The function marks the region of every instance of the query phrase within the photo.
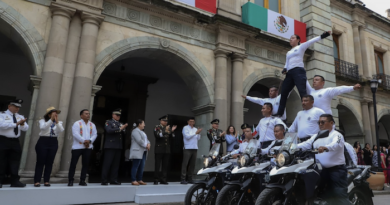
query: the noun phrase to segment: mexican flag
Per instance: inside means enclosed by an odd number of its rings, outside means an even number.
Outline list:
[[[252,132],[252,136],[256,136],[257,135],[257,131],[254,125],[253,124]]]
[[[242,6],[242,22],[273,34],[287,39],[290,39],[291,36],[295,34],[299,35],[302,43],[306,41],[306,24],[286,16],[265,8],[250,2],[249,2]]]
[[[217,2],[217,0],[175,0],[175,1],[183,3],[191,6],[194,7],[210,12],[214,14],[216,14]]]

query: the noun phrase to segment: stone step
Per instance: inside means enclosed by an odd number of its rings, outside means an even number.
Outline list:
[[[187,193],[165,193],[161,194],[136,194],[135,197],[135,203],[142,204],[164,203],[173,203],[184,202],[185,194]]]

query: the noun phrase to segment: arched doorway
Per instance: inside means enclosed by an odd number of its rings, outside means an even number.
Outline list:
[[[337,107],[339,115],[339,128],[345,132],[345,137],[346,141],[352,144],[356,141],[358,141],[362,142],[364,139],[364,137],[361,120],[358,120],[358,118],[351,109],[353,109],[352,106],[345,105],[339,104]]]
[[[269,98],[269,88],[273,86],[279,87],[282,80],[278,78],[272,77],[268,77],[260,80],[255,83],[249,90],[247,94],[248,96],[262,98]],[[288,126],[291,125],[295,118],[295,117],[300,110],[302,110],[301,107],[300,97],[294,89],[290,95],[288,99],[286,107],[287,123]],[[261,111],[262,107],[259,105],[246,100],[244,104],[244,109],[247,111],[244,115],[244,122],[245,122],[251,125],[257,125],[261,118],[263,117]]]
[[[151,181],[154,170],[154,138],[153,131],[155,125],[159,124],[158,118],[166,114],[170,115],[169,124],[179,125],[175,133],[176,137],[171,142],[171,156],[168,180],[173,181],[180,181],[180,174],[183,146],[182,129],[187,123],[188,116],[196,116],[196,123],[198,127],[208,127],[212,110],[205,110],[198,112],[199,107],[203,109],[211,106],[213,99],[213,82],[208,72],[191,53],[179,45],[168,40],[151,37],[137,37],[135,42],[128,39],[113,46],[108,58],[99,55],[94,82],[102,87],[94,99],[93,122],[98,125],[104,125],[105,120],[110,119],[112,109],[120,107],[123,113],[121,121],[133,124],[136,119],[145,119],[146,127],[145,131],[152,145],[144,171],[147,180]],[[200,157],[208,148],[208,141],[204,137],[199,143],[198,158],[197,162],[199,168],[201,163]],[[124,141],[125,149],[129,148],[130,137],[131,133],[127,133],[127,137]],[[107,54],[110,47],[101,53]],[[130,179],[122,178],[123,182]],[[103,67],[106,62],[109,66]],[[105,59],[112,62],[107,63]]]
[[[390,143],[390,116],[388,113],[387,115],[383,115],[380,119],[378,123],[378,133],[380,142],[380,146],[384,146],[388,147]]]

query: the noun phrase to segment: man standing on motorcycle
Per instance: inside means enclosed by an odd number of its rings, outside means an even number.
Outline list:
[[[311,95],[306,95],[302,97],[302,104],[303,110],[298,112],[298,113],[294,121],[288,130],[290,132],[297,132],[297,136],[302,141],[300,142],[308,140],[311,136],[318,133],[319,132],[319,128],[317,124],[318,121],[320,117],[320,115],[325,114],[325,112],[319,108],[315,107],[313,107],[314,101],[314,97]]]
[[[280,124],[282,124],[285,128],[287,127],[283,121],[280,118],[272,116],[273,105],[272,104],[267,102],[268,103],[264,103],[264,104],[261,111],[264,118],[261,119],[256,129],[257,134],[253,137],[256,138],[258,134],[259,136],[259,148],[263,149],[269,146],[275,140],[274,129],[275,125]]]
[[[333,126],[335,122],[332,115],[328,114],[322,114],[319,119],[318,123],[320,130],[329,130],[329,136],[322,138],[317,138],[317,134],[312,136],[310,139],[304,142],[297,145],[297,148],[303,150],[318,149],[318,153],[315,158],[320,162],[323,168],[321,172],[321,177],[323,182],[327,182],[329,188],[330,186],[331,193],[325,193],[333,198],[333,203],[329,204],[345,205],[349,205],[348,197],[347,170],[345,165],[344,148],[344,140],[342,134],[334,130]]]

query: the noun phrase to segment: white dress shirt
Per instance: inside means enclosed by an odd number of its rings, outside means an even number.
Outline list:
[[[307,110],[303,110],[298,112],[297,116],[292,124],[288,130],[290,132],[297,132],[297,136],[300,138],[303,138],[311,136],[318,133],[319,132],[319,128],[318,121],[321,115],[326,113],[324,111],[319,108],[315,107],[310,108],[312,109]]]
[[[353,147],[347,142],[344,143],[344,144],[352,160],[355,165],[358,165],[358,162],[357,155]]]
[[[280,142],[284,140],[282,139],[278,140],[274,140],[267,148],[263,149],[261,149],[261,154],[265,155],[270,153],[269,152],[270,149],[279,150],[281,145],[277,146],[274,146],[276,142]]]
[[[18,125],[18,133],[19,134],[15,135],[14,128],[16,128],[16,123],[14,123],[13,118],[13,113],[8,110],[4,112],[0,112],[0,135],[4,136],[8,138],[18,138],[20,135],[22,130],[23,131],[27,131],[29,127],[27,123],[26,121],[22,127],[22,125]],[[24,116],[20,115],[17,113],[15,114],[16,120],[17,121],[19,121],[25,119]]]
[[[82,119],[80,120],[75,122],[72,127],[73,142],[72,149],[85,149],[84,144],[83,144],[85,140],[91,140],[92,143],[89,144],[89,149],[93,148],[93,142],[96,140],[97,136],[97,132],[95,124],[89,121],[88,121],[87,125]],[[92,127],[92,133],[91,130],[91,125]],[[80,126],[80,122],[81,124],[81,129]]]
[[[257,132],[256,136],[254,136],[254,138],[258,136],[259,135],[260,136],[258,141],[259,143],[267,141],[275,140],[274,129],[275,125],[280,124],[282,124],[286,129],[287,127],[283,121],[279,118],[278,117],[270,116],[271,117],[266,117],[262,118],[256,128],[256,132]]]
[[[275,98],[260,98],[247,96],[246,99],[250,101],[251,102],[261,105],[264,105],[264,103],[271,103],[273,107],[272,112],[272,114],[277,114],[279,107],[281,95],[279,95]],[[286,109],[285,109],[282,117],[280,118],[283,120],[287,119],[286,118]]]
[[[192,127],[189,125],[186,126],[185,125],[182,131],[184,144],[184,149],[198,149],[198,139],[199,141],[201,136],[200,134],[196,134],[197,130],[197,128],[196,127]]]
[[[40,131],[39,136],[43,136],[58,137],[59,133],[64,131],[63,124],[63,122],[61,121],[53,127],[54,134],[52,136],[51,133],[51,127],[54,122],[50,119],[47,121],[44,120],[46,119],[42,119],[40,120],[39,121]]]
[[[319,36],[314,38],[313,38],[306,42],[300,44],[293,48],[288,52],[287,51],[286,59],[286,63],[284,67],[285,69],[286,67],[287,71],[293,68],[298,67],[304,67],[303,58],[304,55],[306,50],[313,44],[316,42],[321,40],[321,37]]]
[[[354,87],[352,86],[340,86],[336,87],[324,88],[317,90],[313,89],[308,81],[307,80],[306,86],[307,94],[311,94],[314,98],[314,102],[313,106],[321,109],[327,114],[332,114],[331,105],[332,99],[336,96],[341,94],[350,92],[354,91]]]
[[[301,148],[303,151],[306,150],[311,150],[312,148],[312,143],[313,145],[313,149],[316,149],[323,145],[325,147],[330,151],[317,154],[316,155],[316,159],[320,162],[323,167],[328,168],[335,166],[342,165],[346,164],[345,163],[344,150],[344,140],[342,135],[338,132],[334,130],[332,130],[329,134],[329,136],[325,138],[318,139],[313,143],[313,142],[317,136],[317,134],[313,135],[310,139],[304,142],[297,145],[297,148]]]

